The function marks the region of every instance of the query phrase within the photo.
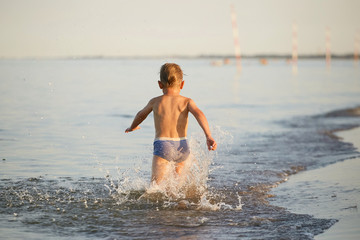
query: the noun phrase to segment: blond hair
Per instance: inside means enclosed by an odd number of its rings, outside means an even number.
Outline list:
[[[160,71],[160,80],[162,84],[163,84],[165,88],[176,86],[179,86],[183,79],[183,73],[179,65],[178,65],[174,63],[166,63],[162,65]]]

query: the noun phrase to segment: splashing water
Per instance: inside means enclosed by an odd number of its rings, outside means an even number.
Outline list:
[[[108,183],[104,185],[116,202],[121,205],[129,202],[142,204],[143,203],[151,203],[156,204],[162,208],[173,208],[207,210],[242,210],[241,196],[237,196],[238,202],[234,205],[225,203],[226,196],[212,188],[208,186],[209,174],[222,166],[212,166],[217,157],[217,153],[206,149],[204,143],[203,135],[200,133],[195,133],[190,137],[189,141],[191,153],[187,160],[181,175],[176,173],[176,167],[174,162],[169,162],[169,170],[161,183],[157,184],[155,182],[151,183],[143,176],[145,175],[139,166],[129,169],[122,170],[118,167],[116,175],[111,176],[109,170],[104,171],[102,166],[100,169],[105,172],[105,178]],[[218,144],[223,146],[226,149],[232,142],[233,136],[219,127],[212,128],[213,136],[218,140]]]

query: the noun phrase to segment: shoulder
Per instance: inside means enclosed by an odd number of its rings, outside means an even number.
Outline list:
[[[197,107],[193,99],[185,97],[184,96],[184,101],[186,104],[187,109],[190,111],[191,111],[196,108],[197,108]]]
[[[192,99],[181,95],[179,95],[179,98],[181,103],[186,105],[187,107],[193,100]]]
[[[178,96],[183,100],[181,101],[183,101],[187,103],[191,101],[192,101],[192,99],[181,95]]]
[[[150,100],[148,104],[151,105],[152,105],[158,102],[162,99],[162,96],[159,96],[155,97],[151,99]]]
[[[194,100],[190,98],[186,98],[186,101],[188,105],[194,105],[195,104]]]
[[[188,98],[188,102],[187,106],[189,111],[194,114],[195,112],[199,111],[199,109],[196,104],[194,100],[190,98]]]

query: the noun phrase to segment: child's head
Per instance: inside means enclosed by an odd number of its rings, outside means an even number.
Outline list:
[[[174,63],[166,63],[161,67],[160,72],[160,80],[164,88],[178,87],[179,85],[179,88],[183,80],[183,73],[179,65],[178,65]]]

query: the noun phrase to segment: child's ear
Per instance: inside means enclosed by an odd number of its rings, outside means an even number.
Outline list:
[[[164,87],[161,81],[158,81],[159,88],[161,89],[165,88]]]
[[[184,83],[184,81],[182,81],[180,85],[180,89],[183,89]]]

